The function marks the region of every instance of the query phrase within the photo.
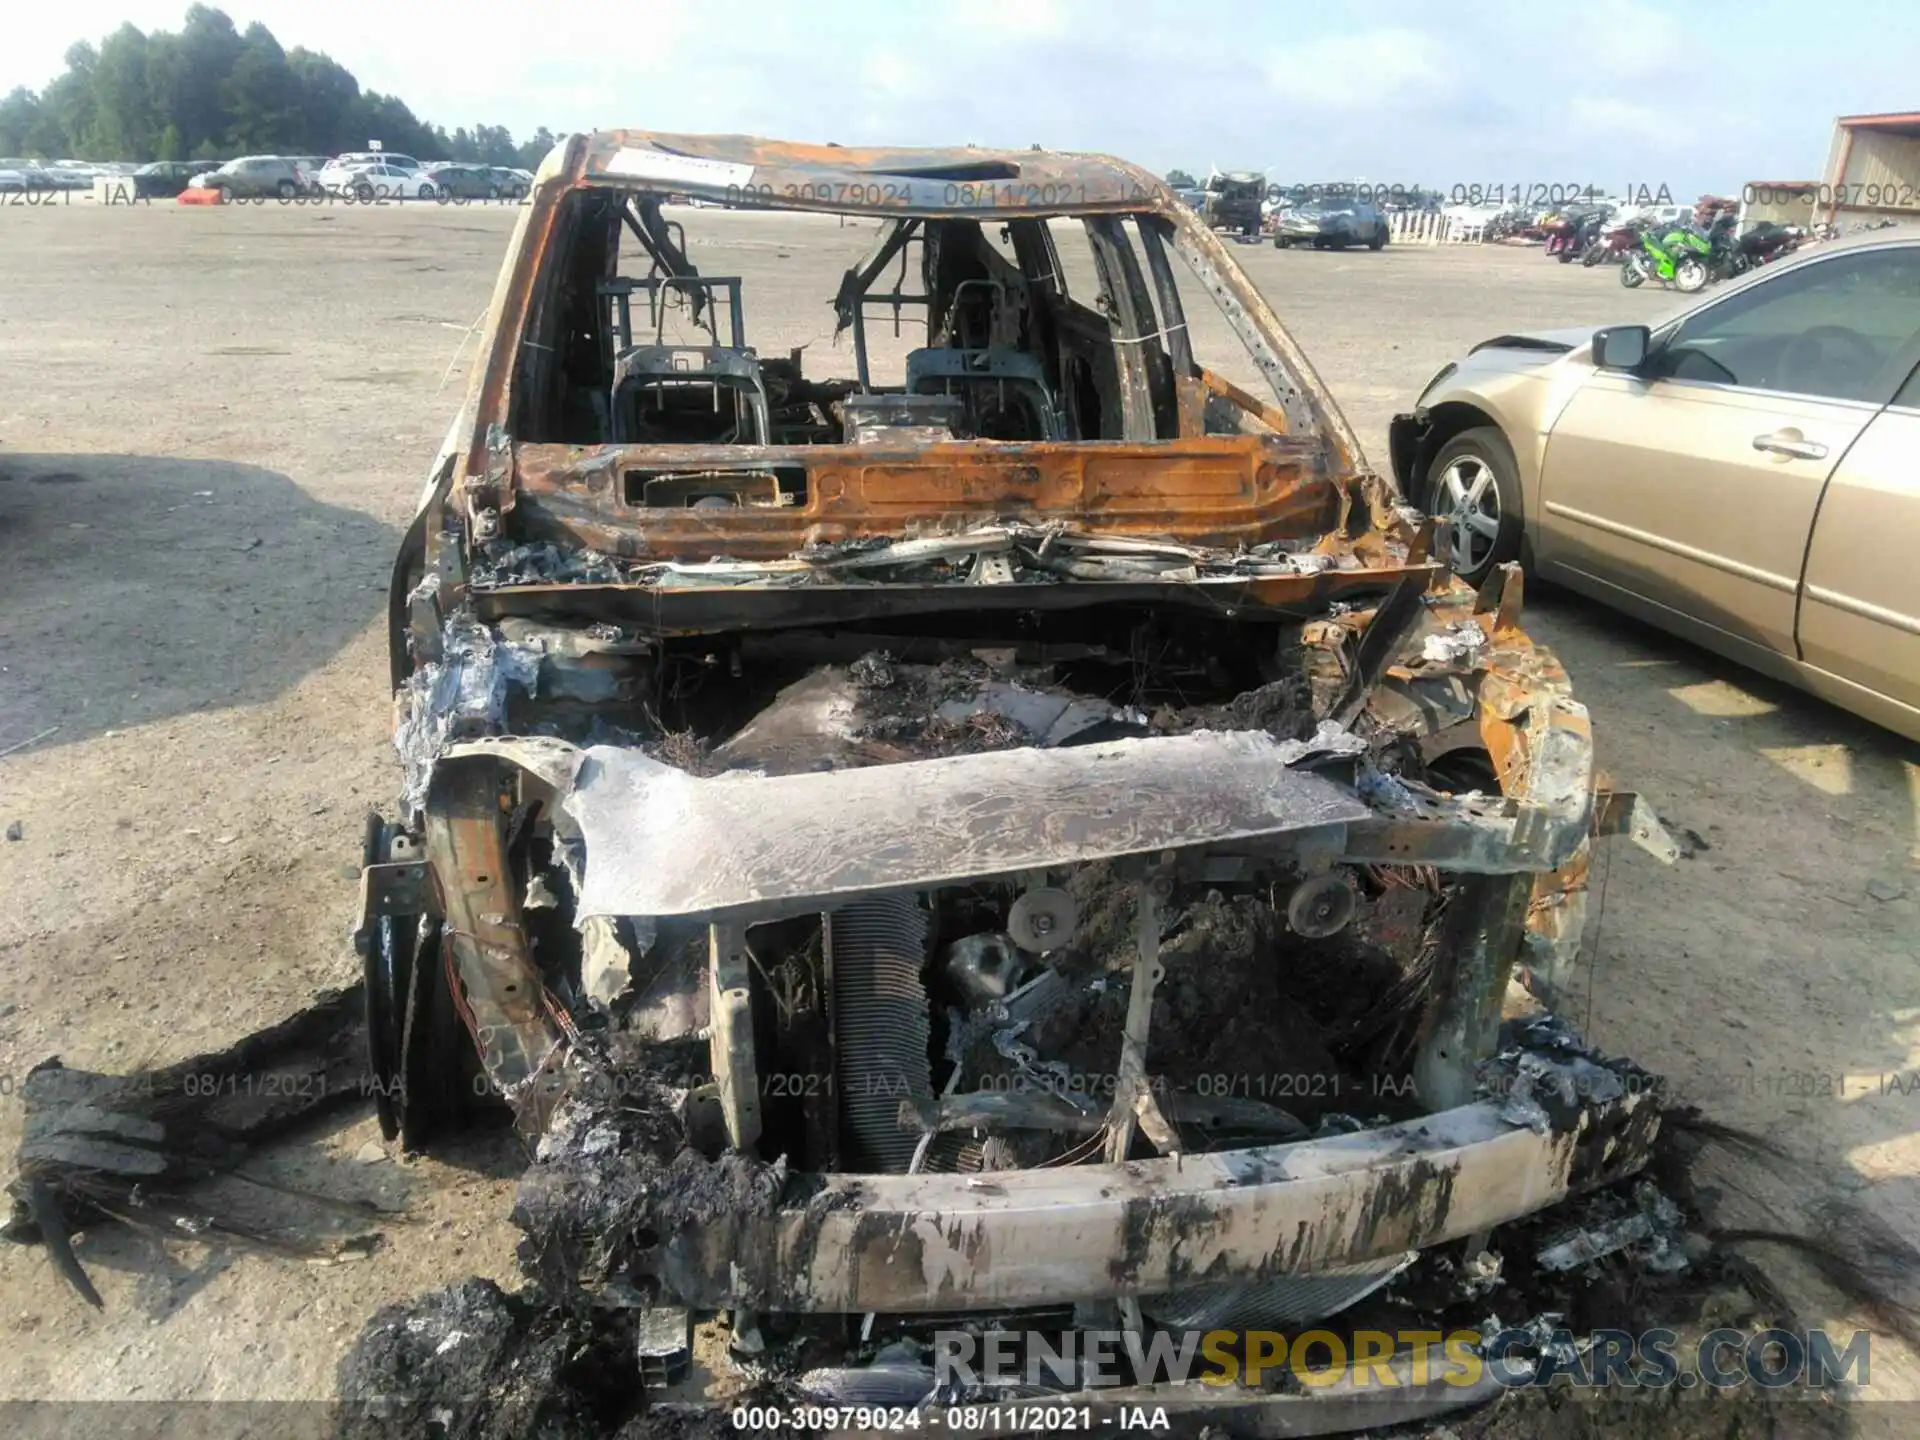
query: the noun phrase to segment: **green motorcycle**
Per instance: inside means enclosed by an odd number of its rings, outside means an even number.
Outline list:
[[[1657,237],[1650,231],[1641,235],[1641,249],[1629,254],[1621,270],[1621,284],[1627,288],[1635,288],[1652,278],[1686,293],[1696,293],[1707,284],[1711,274],[1708,261],[1712,246],[1708,238],[1690,227],[1681,224]]]

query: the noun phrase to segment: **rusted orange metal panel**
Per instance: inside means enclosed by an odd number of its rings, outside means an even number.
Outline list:
[[[1201,368],[1198,377],[1205,390],[1214,395],[1230,400],[1279,432],[1284,433],[1290,428],[1284,412],[1209,369]]]
[[[521,1109],[545,1117],[536,1093],[551,1090],[550,1065],[561,1052],[562,1034],[532,956],[506,843],[506,815],[502,808],[504,770],[487,759],[444,761],[426,812],[425,849],[441,887],[445,916],[445,941],[453,957],[456,1003],[475,1038],[488,1078]]]
[[[1056,520],[1112,533],[1164,537],[1226,548],[1321,535],[1335,527],[1342,509],[1342,487],[1319,473],[1310,449],[1282,440],[1226,436],[1174,442],[1021,445],[959,442],[892,451],[842,446],[742,447],[611,447],[589,450],[553,444],[517,448],[518,529],[529,538],[566,539],[622,558],[703,559],[722,552],[735,559],[780,559],[810,544],[901,532],[908,528],[1016,518],[1033,524]],[[632,474],[695,472],[707,468],[731,472],[784,469],[805,472],[806,500],[794,506],[739,506],[723,511],[646,507],[628,502]]]

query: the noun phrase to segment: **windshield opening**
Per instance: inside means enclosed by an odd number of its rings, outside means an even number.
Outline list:
[[[1153,215],[879,217],[682,203],[611,187],[584,187],[564,197],[514,380],[513,433],[529,443],[778,446],[953,440],[1008,442],[1137,441],[1278,427],[1258,415],[1230,421],[1209,402],[1188,334],[1189,311],[1213,312],[1210,341],[1232,337],[1208,291],[1171,261],[1170,223]],[[1257,367],[1222,365],[1252,387],[1265,388]]]

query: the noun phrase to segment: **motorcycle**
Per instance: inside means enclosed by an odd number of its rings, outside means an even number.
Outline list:
[[[1749,268],[1769,263],[1792,253],[1807,239],[1806,232],[1796,225],[1783,225],[1770,221],[1762,221],[1739,240],[1739,246],[1747,256]]]
[[[1621,282],[1625,288],[1636,288],[1652,278],[1690,295],[1704,288],[1712,277],[1709,262],[1713,247],[1709,239],[1691,227],[1680,225],[1655,238],[1652,232],[1643,233],[1640,248],[1629,255],[1622,267]]]
[[[1734,236],[1738,221],[1736,214],[1730,211],[1718,214],[1706,231],[1709,249],[1706,261],[1710,280],[1715,281],[1735,278],[1753,267],[1752,249]]]
[[[1539,226],[1548,239],[1547,254],[1564,266],[1578,258],[1595,235],[1591,232],[1600,224],[1598,215],[1581,215],[1576,211],[1562,211],[1556,215],[1548,215]]]
[[[1618,263],[1640,248],[1642,231],[1638,223],[1629,221],[1602,230],[1594,240],[1586,246],[1581,255],[1581,264],[1588,268],[1605,263]]]
[[[1710,278],[1715,281],[1735,278],[1792,250],[1798,243],[1798,228],[1782,226],[1772,221],[1759,222],[1745,234],[1736,236],[1737,218],[1733,213],[1724,213],[1717,217],[1707,232],[1710,250],[1707,262]]]

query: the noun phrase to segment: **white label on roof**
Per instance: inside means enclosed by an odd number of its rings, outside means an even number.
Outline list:
[[[649,148],[622,147],[604,166],[603,173],[655,180],[713,186],[742,186],[750,181],[754,172],[753,165],[672,154]]]

